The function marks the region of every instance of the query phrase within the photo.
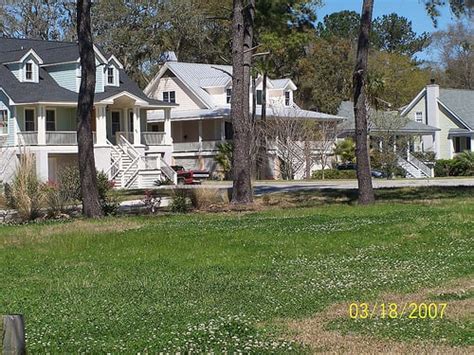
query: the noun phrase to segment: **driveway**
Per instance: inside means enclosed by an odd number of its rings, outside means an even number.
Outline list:
[[[325,181],[319,180],[317,181],[258,181],[254,183],[255,195],[262,195],[267,193],[284,192],[307,190],[330,189],[357,189],[357,180],[327,180]],[[474,176],[467,178],[447,178],[425,179],[403,179],[397,180],[373,179],[373,184],[374,188],[412,187],[438,186],[474,186]],[[212,182],[210,181],[201,186],[216,188],[228,188],[232,187],[232,182]]]

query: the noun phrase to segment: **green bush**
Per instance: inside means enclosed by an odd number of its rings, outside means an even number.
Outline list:
[[[435,175],[436,177],[457,176],[474,176],[474,153],[472,152],[466,151],[459,154],[453,159],[443,159],[437,160],[434,169]]]
[[[172,200],[170,206],[171,211],[175,213],[184,213],[188,212],[189,209],[188,204],[188,193],[187,189],[179,188],[174,188],[172,196]]]
[[[357,175],[356,170],[343,170],[331,169],[328,169],[324,170],[324,179],[356,179]],[[312,172],[312,179],[323,179],[323,171],[321,170],[317,170]]]

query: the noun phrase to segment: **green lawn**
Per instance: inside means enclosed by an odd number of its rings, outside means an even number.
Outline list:
[[[371,207],[356,207],[349,204],[334,204],[302,208],[272,209],[260,212],[211,214],[165,215],[154,217],[132,217],[110,218],[93,222],[81,221],[0,227],[1,313],[23,313],[26,319],[28,348],[30,352],[172,352],[188,350],[209,351],[309,351],[308,347],[292,341],[293,333],[284,326],[286,321],[309,318],[336,303],[348,303],[355,300],[373,302],[384,292],[409,293],[425,288],[439,286],[458,279],[472,279],[474,272],[474,201],[472,190],[462,190],[456,197],[451,188],[445,196],[439,191],[434,201],[427,200],[426,191],[419,196],[420,202],[405,203],[390,201],[391,192],[386,192],[387,200]],[[352,332],[405,341],[426,341],[466,347],[473,344],[472,320],[468,317],[413,324],[405,321],[365,323],[350,321],[346,317],[328,322],[326,329],[336,332]],[[294,197],[309,200],[311,192]],[[439,330],[433,337],[431,326]]]

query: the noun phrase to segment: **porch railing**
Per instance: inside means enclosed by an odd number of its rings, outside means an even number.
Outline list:
[[[178,142],[173,144],[174,151],[177,152],[192,152],[197,151],[195,152],[204,151],[217,151],[217,147],[219,143],[223,142],[218,140],[213,141],[191,142]]]
[[[36,145],[38,144],[38,132],[36,131],[28,131],[26,132],[19,132],[18,135],[18,143],[25,146]]]
[[[163,132],[142,132],[141,136],[143,144],[151,146],[160,145],[164,144],[165,142],[165,133]]]
[[[55,145],[59,146],[66,145],[77,145],[77,132],[75,131],[47,131],[46,134],[46,144],[49,145]]]

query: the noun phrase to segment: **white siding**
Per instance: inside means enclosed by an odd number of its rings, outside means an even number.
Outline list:
[[[182,85],[176,77],[162,77],[159,82],[157,87],[152,94],[152,98],[159,100],[163,99],[162,93],[165,91],[176,91],[176,103],[180,105],[172,111],[189,110],[204,108],[204,105],[197,103],[199,102],[189,90]]]

